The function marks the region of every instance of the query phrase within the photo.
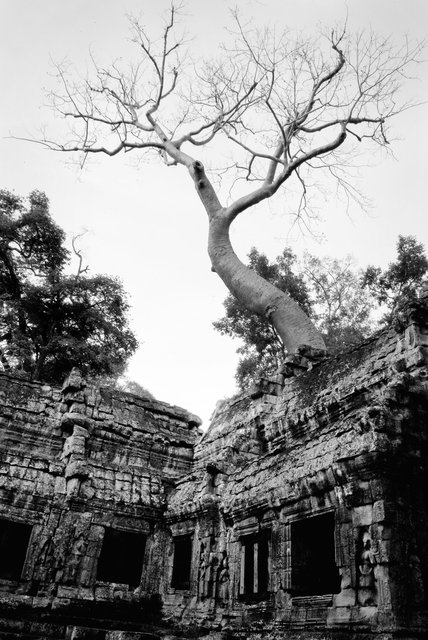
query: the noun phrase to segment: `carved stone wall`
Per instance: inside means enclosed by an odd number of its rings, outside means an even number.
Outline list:
[[[159,402],[88,386],[77,372],[73,372],[61,390],[0,375],[0,530],[1,554],[20,552],[12,546],[20,524],[31,527],[24,563],[18,579],[0,578],[0,631],[18,628],[20,633],[53,633],[60,637],[67,631],[75,634],[74,627],[97,626],[107,629],[140,629],[142,624],[159,618],[164,575],[166,535],[162,522],[168,495],[176,480],[191,471],[193,446],[199,436],[198,419],[182,409]],[[131,534],[139,535],[144,548],[139,585],[100,581],[98,564],[107,529],[125,535],[125,545],[133,540]],[[0,555],[0,576],[5,575]]]
[[[0,553],[15,539],[16,550],[5,565],[0,583],[0,637],[27,637],[137,639],[209,636],[212,640],[292,638],[302,640],[424,639],[428,634],[428,462],[427,439],[428,409],[428,309],[424,298],[401,311],[393,326],[353,350],[323,362],[295,376],[281,376],[219,405],[207,432],[200,437],[197,418],[174,406],[91,388],[74,371],[61,390],[0,376]],[[27,539],[20,572],[14,562]]]
[[[427,519],[427,433],[428,405],[427,384],[428,344],[427,317],[422,305],[417,305],[402,316],[401,323],[353,350],[295,378],[288,378],[280,392],[270,383],[275,395],[255,393],[235,398],[219,407],[210,428],[195,447],[194,477],[180,481],[170,500],[166,518],[171,527],[193,530],[196,550],[209,544],[217,572],[216,597],[206,600],[199,593],[197,556],[190,593],[171,592],[165,597],[166,609],[172,613],[181,607],[192,610],[199,625],[239,630],[243,637],[258,637],[261,628],[265,637],[327,637],[365,637],[365,633],[379,633],[382,638],[399,636],[405,628],[408,638],[427,636],[426,590],[428,586]],[[269,583],[265,593],[245,593],[245,551],[251,536],[269,539]],[[223,554],[227,553],[230,578],[226,597],[219,595],[219,569]],[[304,544],[311,564],[305,568],[298,565]],[[305,529],[325,544],[319,547],[306,532],[306,542],[298,538]],[[339,578],[335,584],[334,569],[326,558],[332,553]],[[299,573],[310,572],[312,586],[299,579]],[[330,534],[325,525],[326,514],[331,514]],[[251,579],[256,570],[250,566]]]

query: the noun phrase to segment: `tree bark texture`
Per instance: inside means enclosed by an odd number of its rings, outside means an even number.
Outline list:
[[[242,303],[245,308],[270,320],[288,352],[292,354],[302,345],[308,346],[314,349],[326,350],[324,340],[307,315],[292,298],[260,276],[241,262],[234,251],[230,241],[229,231],[230,225],[237,215],[237,210],[222,207],[213,186],[207,176],[201,162],[192,158],[170,144],[165,143],[165,150],[176,161],[186,166],[193,180],[197,192],[208,215],[209,223],[209,231],[208,250],[213,269],[222,280],[231,293]],[[261,199],[257,194],[254,204]],[[159,127],[159,135],[164,134]]]
[[[325,344],[322,337],[309,318],[293,299],[242,263],[235,253],[231,244],[229,233],[230,222],[220,211],[215,215],[210,217],[208,250],[214,270],[223,281],[231,293],[242,303],[244,307],[270,320],[289,353],[294,353],[299,346],[306,345],[316,349],[325,350]]]

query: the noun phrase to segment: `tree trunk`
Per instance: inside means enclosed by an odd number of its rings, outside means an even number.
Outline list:
[[[164,141],[165,149],[173,160],[186,166],[194,182],[196,190],[207,212],[209,221],[209,233],[208,250],[213,269],[223,281],[231,293],[248,309],[270,320],[288,352],[292,354],[302,345],[326,351],[324,340],[309,318],[295,301],[286,294],[260,276],[241,262],[235,253],[230,242],[229,231],[230,224],[240,212],[261,200],[264,196],[256,194],[251,200],[232,211],[222,207],[213,186],[205,173],[203,164],[178,149],[171,143],[166,142],[166,137],[159,126],[155,125],[159,137]]]
[[[48,351],[46,347],[41,347],[39,352],[36,357],[36,360],[33,366],[31,374],[31,380],[42,381],[42,377],[43,369],[46,358],[48,354]]]
[[[218,274],[232,294],[248,309],[270,320],[289,353],[294,353],[299,346],[306,345],[316,349],[326,350],[325,344],[320,334],[306,314],[292,298],[260,276],[241,262],[235,253],[230,242],[229,231],[230,223],[226,217],[222,214],[224,210],[210,217],[208,250],[214,271]]]

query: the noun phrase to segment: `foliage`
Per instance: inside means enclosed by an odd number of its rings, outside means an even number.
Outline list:
[[[372,326],[370,315],[373,305],[373,301],[367,291],[363,290],[360,281],[360,277],[355,267],[353,259],[349,257],[341,260],[328,257],[320,258],[306,253],[303,262],[303,272],[310,292],[313,309],[313,318],[318,328],[323,335],[328,351],[334,353],[359,342],[371,332]]]
[[[26,206],[23,199],[7,191],[0,191],[0,342],[3,366],[26,375],[33,379],[59,383],[75,365],[88,375],[108,375],[121,373],[138,343],[128,325],[126,295],[121,284],[117,279],[104,275],[84,276],[81,271],[76,275],[68,275],[65,271],[71,257],[64,246],[65,234],[50,216],[48,199],[44,194],[34,190],[30,195]]]
[[[136,381],[128,378],[129,377],[122,377],[114,383],[114,388],[120,391],[126,392],[147,400],[155,400],[155,396],[147,389]]]
[[[416,238],[412,236],[399,236],[397,243],[397,259],[393,262],[383,271],[380,267],[368,266],[362,277],[362,285],[367,288],[380,305],[386,305],[388,310],[382,318],[382,323],[387,324],[402,299],[416,297],[416,292],[428,272],[428,261],[423,245],[417,242]]]
[[[329,258],[321,259],[306,253],[302,266],[298,267],[295,256],[289,248],[285,248],[283,252],[272,264],[263,253],[253,248],[249,254],[249,266],[282,291],[286,292],[301,305],[323,335],[329,351],[333,353],[356,343],[368,335],[371,329],[370,314],[372,303],[368,294],[360,285],[360,279],[350,258],[340,260]],[[238,363],[236,378],[239,386],[242,390],[257,380],[260,376],[274,373],[282,362],[284,354],[284,347],[268,320],[247,311],[236,299],[229,295],[224,302],[225,315],[213,325],[221,334],[242,339],[242,345],[237,349],[241,357]]]

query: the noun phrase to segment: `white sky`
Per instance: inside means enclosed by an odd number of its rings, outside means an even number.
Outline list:
[[[65,156],[8,137],[33,135],[45,123],[52,126],[52,114],[44,108],[44,87],[53,87],[51,58],[58,62],[66,58],[85,69],[89,49],[105,64],[129,50],[127,14],[142,15],[149,31],[169,2],[156,0],[0,0],[0,115],[0,186],[26,196],[32,189],[44,190],[50,199],[52,216],[70,235],[89,229],[83,248],[92,273],[102,272],[119,276],[130,295],[132,326],[142,344],[129,365],[128,375],[153,392],[159,399],[182,406],[202,416],[205,426],[217,400],[235,393],[236,344],[213,330],[211,322],[221,316],[225,287],[211,271],[206,249],[207,220],[185,169],[143,163],[137,168],[130,157],[100,158],[81,173]],[[393,130],[400,139],[394,146],[396,159],[379,158],[362,172],[365,192],[374,202],[369,216],[355,208],[347,216],[344,205],[332,200],[322,208],[322,220],[313,230],[324,235],[322,242],[291,230],[291,218],[283,215],[280,195],[236,222],[232,235],[238,254],[243,258],[253,244],[274,258],[288,242],[298,254],[306,248],[315,254],[342,257],[352,252],[361,266],[371,263],[384,266],[394,257],[397,234],[413,234],[428,247],[428,226],[426,220],[427,185],[428,109],[426,104],[397,118]],[[321,22],[327,26],[344,18],[347,5],[339,0],[266,0],[231,3],[221,0],[190,0],[186,4],[186,30],[193,35],[194,56],[215,54],[230,19],[229,7],[237,4],[242,13],[261,25],[268,19],[278,29],[284,26],[310,32]],[[348,0],[347,7],[349,28],[369,27],[398,39],[405,33],[417,39],[425,38],[428,21],[428,3],[424,0]],[[409,88],[409,93],[424,101],[428,95],[428,64],[418,67],[416,80]]]

